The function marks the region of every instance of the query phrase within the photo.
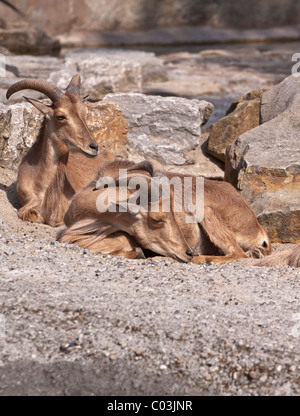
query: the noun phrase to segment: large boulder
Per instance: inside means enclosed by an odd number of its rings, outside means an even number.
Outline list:
[[[100,144],[100,151],[107,150],[119,157],[126,158],[128,155],[128,140],[127,136],[128,130],[128,124],[122,112],[112,103],[101,101],[103,102],[92,103],[88,103],[89,110],[87,118],[87,124],[96,142]]]
[[[263,94],[261,102],[261,122],[265,123],[273,119],[283,113],[287,110],[294,106],[295,102],[298,100],[300,91],[300,78],[295,76],[291,76],[286,78],[280,83],[269,90]]]
[[[36,110],[30,103],[17,103],[12,105],[6,106],[0,103],[0,166],[13,169],[17,169],[22,158],[32,145],[38,135],[43,119],[43,115]],[[100,145],[100,149],[110,151],[121,157],[127,157],[127,136],[128,124],[122,113],[118,110],[114,104],[107,102],[101,102],[99,103],[89,103],[89,112],[87,118],[87,123],[95,139]]]
[[[167,71],[161,59],[152,53],[136,51],[116,50],[104,50],[99,49],[92,51],[88,51],[70,52],[66,55],[59,71],[55,71],[49,76],[48,80],[56,85],[60,88],[65,88],[74,73],[79,73],[84,81],[82,88],[82,95],[89,95],[89,101],[98,101],[104,97],[107,93],[128,92],[133,92],[142,93],[145,84],[155,81],[165,81],[167,78]]]
[[[300,79],[290,76],[278,85],[263,94],[261,111],[263,124],[250,131],[243,134],[227,150],[225,171],[225,179],[235,185],[252,205],[257,215],[259,220],[266,229],[273,242],[287,242],[296,243],[300,242],[300,152],[299,129],[300,99]]]
[[[198,146],[201,133],[201,126],[207,122],[213,110],[213,105],[209,102],[197,100],[189,100],[184,98],[172,97],[149,96],[135,93],[121,93],[117,94],[108,94],[103,100],[116,104],[120,110],[124,113],[129,125],[128,139],[130,156],[133,160],[141,160],[145,158],[154,158],[167,165],[190,165],[195,163],[195,150]]]
[[[242,134],[256,127],[260,124],[260,104],[261,96],[265,90],[256,90],[247,94],[238,100],[233,102],[227,111],[226,116],[222,118],[211,126],[209,130],[207,153],[224,162],[225,162],[225,158],[226,148],[231,144]]]
[[[32,78],[47,79],[51,73],[60,70],[62,63],[62,59],[57,57],[45,56],[19,55],[6,54],[4,51],[5,71],[3,78],[0,75],[0,102],[10,105],[17,102],[24,102],[24,91],[20,91],[13,95],[8,102],[6,98],[6,91],[11,85],[25,78]],[[44,95],[36,91],[30,90],[30,97],[37,99],[44,97]],[[67,83],[64,88],[68,85]],[[1,67],[1,60],[0,65]]]
[[[49,56],[18,55],[11,55],[6,57],[6,61],[7,71],[12,74],[16,77],[21,79],[26,78],[36,78],[47,79],[51,73],[57,71],[61,68],[62,64],[62,59],[57,57]]]
[[[41,126],[43,118],[42,114],[35,110],[31,104],[27,103],[18,103],[8,107],[0,103],[0,166],[15,169],[18,167],[21,159],[26,153],[32,145],[37,136]]]

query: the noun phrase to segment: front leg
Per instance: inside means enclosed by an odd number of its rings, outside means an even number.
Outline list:
[[[221,256],[205,255],[195,256],[192,262],[196,264],[203,263],[225,264],[241,258],[247,258],[248,256],[242,248],[237,243],[235,234],[230,230],[224,221],[215,210],[211,207],[206,207],[205,214],[201,225],[207,235],[212,243],[222,251],[225,255]]]
[[[42,199],[36,191],[33,180],[37,175],[33,168],[28,166],[26,162],[22,162],[20,166],[18,174],[17,185],[17,193],[18,197],[21,207],[18,212],[18,216],[21,220],[31,222],[38,222],[45,223],[45,220],[42,214]]]
[[[119,256],[129,259],[146,259],[146,258],[141,248],[138,247],[130,251],[120,251],[122,250],[117,251],[113,251],[108,254],[112,255]]]
[[[45,223],[45,221],[43,217],[39,211],[38,206],[35,205],[37,204],[33,204],[29,203],[19,209],[18,214],[18,216],[21,220],[30,222],[34,223],[35,222]]]
[[[197,264],[213,263],[214,264],[226,264],[238,259],[247,257],[246,255],[242,256],[238,255],[216,256],[208,255],[201,255],[199,256],[195,256],[192,261],[192,263]]]

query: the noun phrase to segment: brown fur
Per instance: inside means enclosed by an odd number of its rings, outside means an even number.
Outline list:
[[[176,219],[180,227],[187,242],[191,248],[194,255],[193,263],[203,263],[207,262],[220,263],[227,263],[239,258],[248,257],[262,257],[271,253],[271,244],[266,232],[258,222],[254,213],[250,206],[233,186],[226,182],[204,179],[204,217],[200,224],[187,224],[185,220],[186,212],[180,213],[176,213]],[[193,193],[196,193],[195,177],[191,175],[185,175],[167,172],[166,174],[169,179],[175,176],[180,177],[183,183],[183,178],[189,176],[193,178]]]
[[[27,99],[43,113],[45,117],[41,130],[35,142],[21,163],[18,171],[17,190],[21,206],[18,215],[22,220],[34,222],[39,221],[54,226],[63,225],[63,218],[75,193],[89,183],[94,177],[100,166],[115,159],[113,155],[105,152],[99,154],[95,149],[97,145],[93,139],[86,124],[87,107],[78,94],[66,93],[61,99],[50,107],[38,102]],[[66,120],[58,120],[57,116],[65,116]]]
[[[255,261],[255,265],[260,266],[275,266],[286,265],[294,267],[300,267],[300,245],[299,243],[296,247],[282,251],[283,252],[274,253],[271,255],[263,259]]]
[[[133,254],[140,247],[153,251],[159,254],[175,258],[180,261],[187,262],[191,260],[191,250],[184,238],[181,230],[172,214],[162,212],[162,196],[159,201],[159,212],[152,211],[150,203],[146,212],[140,211],[135,214],[131,212],[101,212],[97,209],[97,199],[106,189],[95,190],[95,181],[76,194],[65,216],[65,223],[68,228],[57,236],[60,242],[76,243],[82,247],[91,249],[95,252],[101,252],[121,255],[132,258]],[[100,170],[101,176],[111,176],[114,168],[124,167],[133,163],[127,162],[113,163]],[[136,176],[142,174],[143,178],[147,178],[150,186],[149,174],[142,172],[135,172]],[[135,190],[125,189],[128,199]],[[118,202],[119,193],[117,192]],[[119,249],[123,246],[123,250]]]
[[[141,255],[138,250],[139,246],[134,238],[129,235],[129,234],[121,232],[116,232],[116,230],[113,226],[97,221],[92,222],[89,220],[83,220],[76,223],[66,230],[59,233],[58,240],[63,243],[76,244],[95,253],[103,253],[122,256],[129,258],[137,258]]]
[[[174,231],[178,226],[182,233],[181,237],[194,254],[193,263],[213,262],[218,263],[225,263],[243,257],[261,257],[271,252],[271,247],[269,239],[265,231],[258,223],[254,213],[250,206],[234,188],[229,183],[208,180],[204,180],[204,217],[201,223],[186,224],[186,217],[188,213],[184,211],[180,213],[175,212],[165,213],[172,225],[169,229],[169,235],[163,238],[158,234],[160,230],[156,230],[157,238],[153,241],[155,233],[151,233],[151,228],[148,223],[144,223],[142,228],[134,232],[131,223],[132,219],[129,213],[118,218],[116,214],[105,213],[100,215],[96,208],[96,202],[97,192],[93,191],[96,184],[96,179],[82,191],[76,195],[65,217],[65,223],[70,230],[66,230],[66,234],[79,222],[86,219],[92,223],[99,221],[106,222],[110,217],[111,225],[115,224],[119,229],[124,231],[127,225],[127,232],[133,236],[143,248],[147,248],[158,253],[160,246],[172,241]],[[102,167],[99,171],[97,177],[107,176],[117,178],[119,173],[119,169],[129,169],[128,174],[141,174],[150,176],[148,172],[140,169],[140,164],[135,165],[131,162],[125,161],[116,161]],[[166,173],[169,179],[176,176],[183,180],[184,175],[172,173]],[[110,251],[109,247],[113,237],[107,242],[106,252]],[[195,177],[191,176],[193,180],[193,193],[196,189]]]

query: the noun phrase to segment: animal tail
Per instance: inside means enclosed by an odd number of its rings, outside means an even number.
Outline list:
[[[255,263],[256,266],[273,266],[288,265],[294,267],[300,267],[300,244],[299,244],[294,248],[289,249],[281,252],[276,252],[271,255],[257,261]]]

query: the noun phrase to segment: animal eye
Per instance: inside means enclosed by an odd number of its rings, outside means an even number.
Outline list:
[[[56,116],[57,120],[61,121],[66,120],[66,116],[62,115],[58,115]]]

